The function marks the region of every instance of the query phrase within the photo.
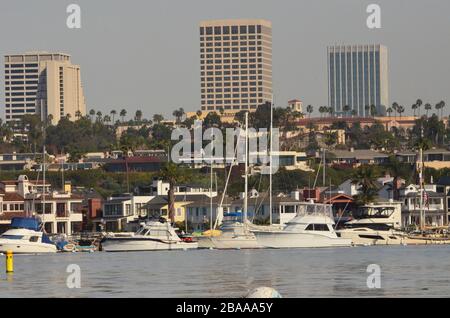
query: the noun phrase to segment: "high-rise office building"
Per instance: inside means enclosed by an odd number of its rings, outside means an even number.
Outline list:
[[[214,111],[237,112],[243,110],[255,110],[259,105],[272,100],[272,27],[271,22],[264,20],[214,20],[200,22],[201,100],[201,111]]]
[[[32,53],[9,55],[5,55],[5,117],[7,122],[19,120],[24,114],[40,114],[42,118],[47,118],[51,115],[53,123],[57,123],[60,118],[69,115],[73,121],[79,115],[86,115],[86,109],[83,91],[80,76],[80,66],[71,64],[70,55],[59,53],[36,52]]]
[[[333,46],[329,46],[327,55],[328,65],[328,98],[329,104],[333,109],[335,114],[348,116],[352,114],[363,117],[367,117],[373,114],[372,110],[376,110],[377,116],[384,116],[389,103],[388,70],[388,51],[386,47],[382,45],[337,45]]]

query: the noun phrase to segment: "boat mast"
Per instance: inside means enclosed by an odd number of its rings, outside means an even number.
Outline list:
[[[210,170],[210,225],[211,235],[212,237],[213,223],[213,198],[212,194],[213,182],[213,155],[211,150],[211,158],[210,165],[211,163]],[[211,129],[211,149],[214,149],[214,145],[213,132],[212,127]],[[216,215],[216,219],[218,216],[219,215]]]
[[[425,218],[423,206],[423,172],[422,168],[423,156],[423,151],[422,147],[420,147],[419,152],[419,165],[418,163],[419,179],[420,190],[419,192],[420,196],[419,201],[420,221],[420,230],[424,231],[425,225]]]
[[[248,112],[246,112],[245,115],[245,158],[245,179],[244,200],[244,204],[243,219],[243,223],[246,224],[247,219],[248,199]]]
[[[270,113],[270,140],[269,161],[269,167],[270,171],[269,176],[269,223],[271,226],[273,222],[272,215],[272,204],[273,206],[272,197],[272,170],[273,172],[272,163],[272,153],[273,147],[272,149],[273,137],[273,94],[272,97]]]

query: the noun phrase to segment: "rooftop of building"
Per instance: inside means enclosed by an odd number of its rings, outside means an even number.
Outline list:
[[[272,22],[268,20],[262,19],[219,19],[215,20],[204,20],[200,22],[200,26],[219,26],[244,25],[263,25],[268,27],[272,27]]]

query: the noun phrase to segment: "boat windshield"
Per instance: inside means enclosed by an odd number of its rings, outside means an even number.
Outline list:
[[[19,240],[23,239],[23,236],[19,235],[1,235],[0,237],[4,239]]]
[[[303,203],[305,204],[300,204],[297,208],[297,215],[300,216],[306,215],[323,216],[327,216],[331,218],[333,217],[332,209],[332,205],[325,204],[309,203]]]
[[[395,207],[384,207],[386,206],[378,207],[364,206],[357,210],[357,211],[354,216],[356,219],[369,218],[389,218],[395,211]]]

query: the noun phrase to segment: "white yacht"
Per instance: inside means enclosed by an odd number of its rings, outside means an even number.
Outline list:
[[[105,237],[101,243],[102,250],[108,252],[142,251],[171,250],[179,250],[194,249],[198,248],[198,242],[187,242],[182,240],[177,234],[171,225],[163,219],[155,221],[148,221],[135,233],[125,233],[111,234]]]
[[[223,224],[219,227],[220,235],[216,236],[211,235],[209,236],[203,236],[198,238],[199,248],[231,249],[252,249],[259,248],[255,235],[250,231],[248,225],[241,221],[241,212],[224,213]]]
[[[253,230],[259,245],[265,248],[295,248],[318,247],[347,247],[352,245],[351,239],[342,238],[338,236],[334,229],[334,221],[332,217],[331,205],[306,202],[299,206],[296,217],[286,224],[284,228],[280,230]]]
[[[361,207],[358,211],[355,219],[344,224],[344,228],[337,231],[341,237],[351,239],[354,245],[402,245],[408,243],[406,234],[398,230],[401,226],[401,203],[397,202],[389,202],[387,203],[383,203],[371,204]]]
[[[56,245],[53,243],[41,229],[39,220],[35,218],[12,218],[11,225],[12,228],[0,235],[0,252],[5,253],[10,250],[15,254],[26,254],[49,253],[56,253],[57,251]]]

